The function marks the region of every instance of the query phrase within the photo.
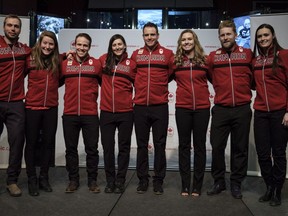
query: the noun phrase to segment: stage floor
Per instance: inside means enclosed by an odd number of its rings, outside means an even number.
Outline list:
[[[68,181],[66,169],[62,167],[51,168],[50,175],[50,182],[53,188],[53,192],[49,193],[41,191],[39,196],[33,197],[28,194],[26,173],[24,168],[19,179],[19,185],[23,192],[22,197],[11,197],[6,190],[5,186],[6,174],[6,170],[0,170],[0,215],[3,216],[106,216],[136,216],[140,215],[155,216],[189,216],[193,215],[202,216],[212,215],[231,216],[243,216],[256,215],[254,216],[288,215],[288,181],[286,180],[282,193],[282,205],[278,207],[272,207],[267,203],[259,203],[258,199],[266,189],[262,178],[248,176],[242,185],[243,200],[234,199],[231,195],[229,185],[229,172],[226,176],[227,190],[216,196],[207,196],[206,192],[213,182],[209,172],[205,172],[205,178],[201,196],[197,198],[191,196],[187,197],[180,196],[181,185],[179,172],[173,171],[168,171],[163,185],[164,191],[164,195],[154,195],[151,180],[148,191],[144,194],[137,194],[136,189],[138,182],[137,176],[135,170],[129,170],[127,175],[126,186],[126,191],[122,194],[105,194],[104,190],[106,183],[103,169],[99,169],[98,183],[101,188],[101,194],[96,194],[90,193],[87,186],[86,169],[80,167],[80,187],[77,192],[70,194],[65,194],[65,189]],[[154,174],[150,171],[151,176]]]

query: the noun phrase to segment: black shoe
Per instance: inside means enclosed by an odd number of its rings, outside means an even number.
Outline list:
[[[148,189],[148,182],[140,182],[138,185],[137,189],[137,193],[141,194],[145,193]]]
[[[104,192],[107,193],[113,193],[115,188],[115,186],[113,182],[108,182],[105,188]]]
[[[153,186],[153,190],[155,195],[162,195],[164,193],[162,185],[157,183],[158,184],[154,184]]]
[[[100,189],[98,185],[97,186],[97,182],[98,181],[95,180],[91,181],[88,185],[89,191],[93,193],[100,193],[101,190]]]
[[[49,185],[48,177],[40,176],[39,179],[39,189],[44,190],[46,192],[51,192],[53,191],[50,184]]]
[[[225,184],[221,184],[217,183],[213,185],[210,190],[207,191],[207,195],[215,195],[220,193],[225,190],[226,190],[226,188]]]
[[[119,194],[124,192],[125,188],[124,183],[122,183],[116,182],[115,184],[115,188],[114,193]]]
[[[68,193],[74,193],[79,187],[79,182],[75,181],[70,181],[67,187],[65,192]]]
[[[236,199],[242,199],[241,187],[237,185],[232,185],[231,188],[231,192],[232,196]]]
[[[281,190],[277,190],[277,188],[274,192],[274,193],[269,203],[271,207],[272,205],[273,207],[281,205]]]
[[[262,196],[260,197],[258,201],[261,202],[265,202],[270,201],[272,197],[274,194],[274,190],[269,186],[268,185],[266,193]]]
[[[28,182],[28,187],[29,195],[34,196],[38,196],[39,194],[38,185],[37,178],[36,176],[34,177],[29,177]]]

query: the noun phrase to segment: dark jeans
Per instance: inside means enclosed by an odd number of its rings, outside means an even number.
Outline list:
[[[129,164],[130,154],[131,141],[131,137],[133,126],[133,112],[118,113],[114,113],[103,111],[101,111],[100,117],[100,121],[101,141],[103,146],[104,152],[104,163],[106,178],[106,182],[114,182],[116,181],[121,183],[125,182],[127,172]],[[115,165],[115,133],[117,128],[118,130],[118,155],[117,159],[118,171],[116,176]]]
[[[25,133],[24,129],[25,125],[25,110],[23,101],[11,102],[6,102],[0,101],[0,130],[2,134],[3,128],[3,124],[5,124],[7,129],[8,136],[9,150],[9,164],[7,170],[7,184],[17,183],[19,175],[21,171],[22,158],[23,154],[23,150],[25,138]]]
[[[284,110],[268,112],[262,112],[256,110],[254,116],[254,128],[255,142],[259,165],[261,170],[261,174],[267,186],[275,187],[281,189],[284,183],[286,175],[287,160],[286,159],[286,150],[288,138],[288,129],[282,125],[282,121],[286,111]]]
[[[212,152],[212,168],[211,172],[215,183],[225,184],[225,173],[226,169],[225,160],[225,149],[227,145],[228,137],[230,133],[230,139],[231,144],[230,149],[230,162],[231,171],[230,178],[231,185],[241,186],[241,182],[243,181],[246,176],[247,172],[248,158],[248,148],[250,127],[252,112],[249,104],[240,106],[232,107],[226,107],[215,105],[212,109],[211,138]]]
[[[165,153],[167,135],[168,121],[168,104],[163,104],[165,105],[146,106],[135,105],[134,108],[135,128],[137,143],[137,163],[136,167],[137,171],[137,175],[141,183],[142,182],[149,182],[149,176],[148,172],[149,170],[148,151],[148,145],[150,132],[150,128],[152,127],[153,141],[155,153],[154,158],[154,171],[153,182],[162,184],[164,178],[166,174],[166,151]]]
[[[48,176],[49,165],[51,159],[54,155],[55,145],[55,136],[57,128],[58,114],[58,107],[53,107],[46,110],[36,110],[26,109],[26,140],[25,153],[26,171],[28,177],[36,177],[36,158],[40,159],[40,164],[39,164],[41,168],[40,173],[41,176]],[[41,136],[41,141],[39,142],[39,136],[40,128],[42,133]],[[35,154],[40,152],[40,156]],[[40,143],[43,146],[38,146]],[[40,151],[36,150],[40,149]]]
[[[178,133],[179,141],[179,169],[182,181],[182,189],[186,188],[190,189],[191,175],[191,133],[193,132],[194,163],[193,188],[197,190],[197,191],[201,191],[202,186],[203,182],[206,163],[206,143],[207,129],[209,121],[210,115],[210,109],[193,110],[182,108],[176,108],[176,121]]]
[[[64,135],[66,150],[66,156],[65,154],[66,162],[66,167],[69,176],[69,180],[79,182],[79,166],[78,143],[80,130],[82,129],[83,142],[85,147],[86,157],[86,167],[88,175],[88,186],[91,181],[97,180],[98,170],[99,157],[98,150],[99,128],[99,121],[98,116],[76,116],[63,115],[63,127]]]

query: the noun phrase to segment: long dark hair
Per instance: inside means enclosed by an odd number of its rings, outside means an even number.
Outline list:
[[[277,53],[278,51],[283,49],[278,42],[277,38],[276,37],[274,28],[269,24],[263,23],[265,24],[261,24],[257,29],[255,33],[255,39],[253,53],[253,57],[255,58],[257,54],[255,53],[259,52],[257,53],[264,55],[262,48],[258,45],[257,38],[257,33],[260,29],[265,28],[269,29],[271,32],[273,36],[273,41],[272,39],[273,47],[273,60],[272,69],[274,72],[276,67],[277,69],[278,65],[278,57]]]
[[[123,54],[126,52],[126,46],[127,48],[126,42],[123,36],[119,34],[114,34],[110,39],[107,53],[106,64],[104,70],[104,72],[109,73],[114,67],[116,63],[116,57],[113,52],[112,45],[115,40],[119,39],[123,42],[125,46]]]

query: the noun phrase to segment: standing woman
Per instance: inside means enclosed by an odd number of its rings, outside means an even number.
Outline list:
[[[189,29],[182,31],[178,39],[178,43],[175,60],[174,78],[177,84],[176,97],[176,121],[179,139],[179,168],[182,181],[182,188],[181,195],[186,196],[190,195],[191,169],[191,134],[193,130],[194,163],[194,171],[192,192],[192,196],[198,196],[201,194],[206,162],[206,136],[210,113],[210,108],[209,93],[207,79],[208,68],[206,64],[206,57],[197,36],[194,31]]]
[[[58,111],[58,99],[59,73],[60,63],[58,45],[57,39],[54,33],[50,31],[44,31],[39,38],[32,50],[31,56],[27,57],[28,81],[28,90],[26,94],[25,104],[26,110],[26,141],[25,154],[26,170],[28,178],[28,189],[31,196],[39,196],[38,185],[39,180],[39,188],[47,192],[52,192],[52,189],[49,183],[48,178],[49,163],[55,148],[55,136],[57,127]],[[42,129],[41,155],[38,157],[41,159],[40,166],[40,172],[39,179],[37,178],[36,167],[36,149],[38,148],[39,132]]]
[[[130,59],[128,59],[126,50],[127,46],[124,38],[121,34],[116,34],[111,37],[109,43],[108,52],[100,57],[103,70],[101,90],[101,96],[100,107],[101,111],[100,118],[101,140],[104,151],[104,162],[107,185],[105,189],[105,193],[124,193],[126,176],[129,163],[131,140],[131,136],[133,125],[133,102],[132,98],[133,92],[133,86],[136,70],[136,63]],[[118,170],[117,175],[115,169],[115,132],[118,128],[118,148],[119,148],[117,164],[118,166]]]
[[[255,99],[254,106],[255,111],[254,118],[254,125],[255,141],[261,173],[267,187],[267,190],[265,194],[259,198],[259,202],[265,202],[270,201],[270,206],[276,206],[281,205],[281,190],[285,180],[287,163],[286,158],[286,149],[288,138],[288,91],[287,93],[288,85],[288,50],[284,50],[278,43],[274,29],[270,24],[262,24],[256,29],[255,38],[253,68],[256,91],[257,94]],[[257,51],[259,55],[255,57]]]

